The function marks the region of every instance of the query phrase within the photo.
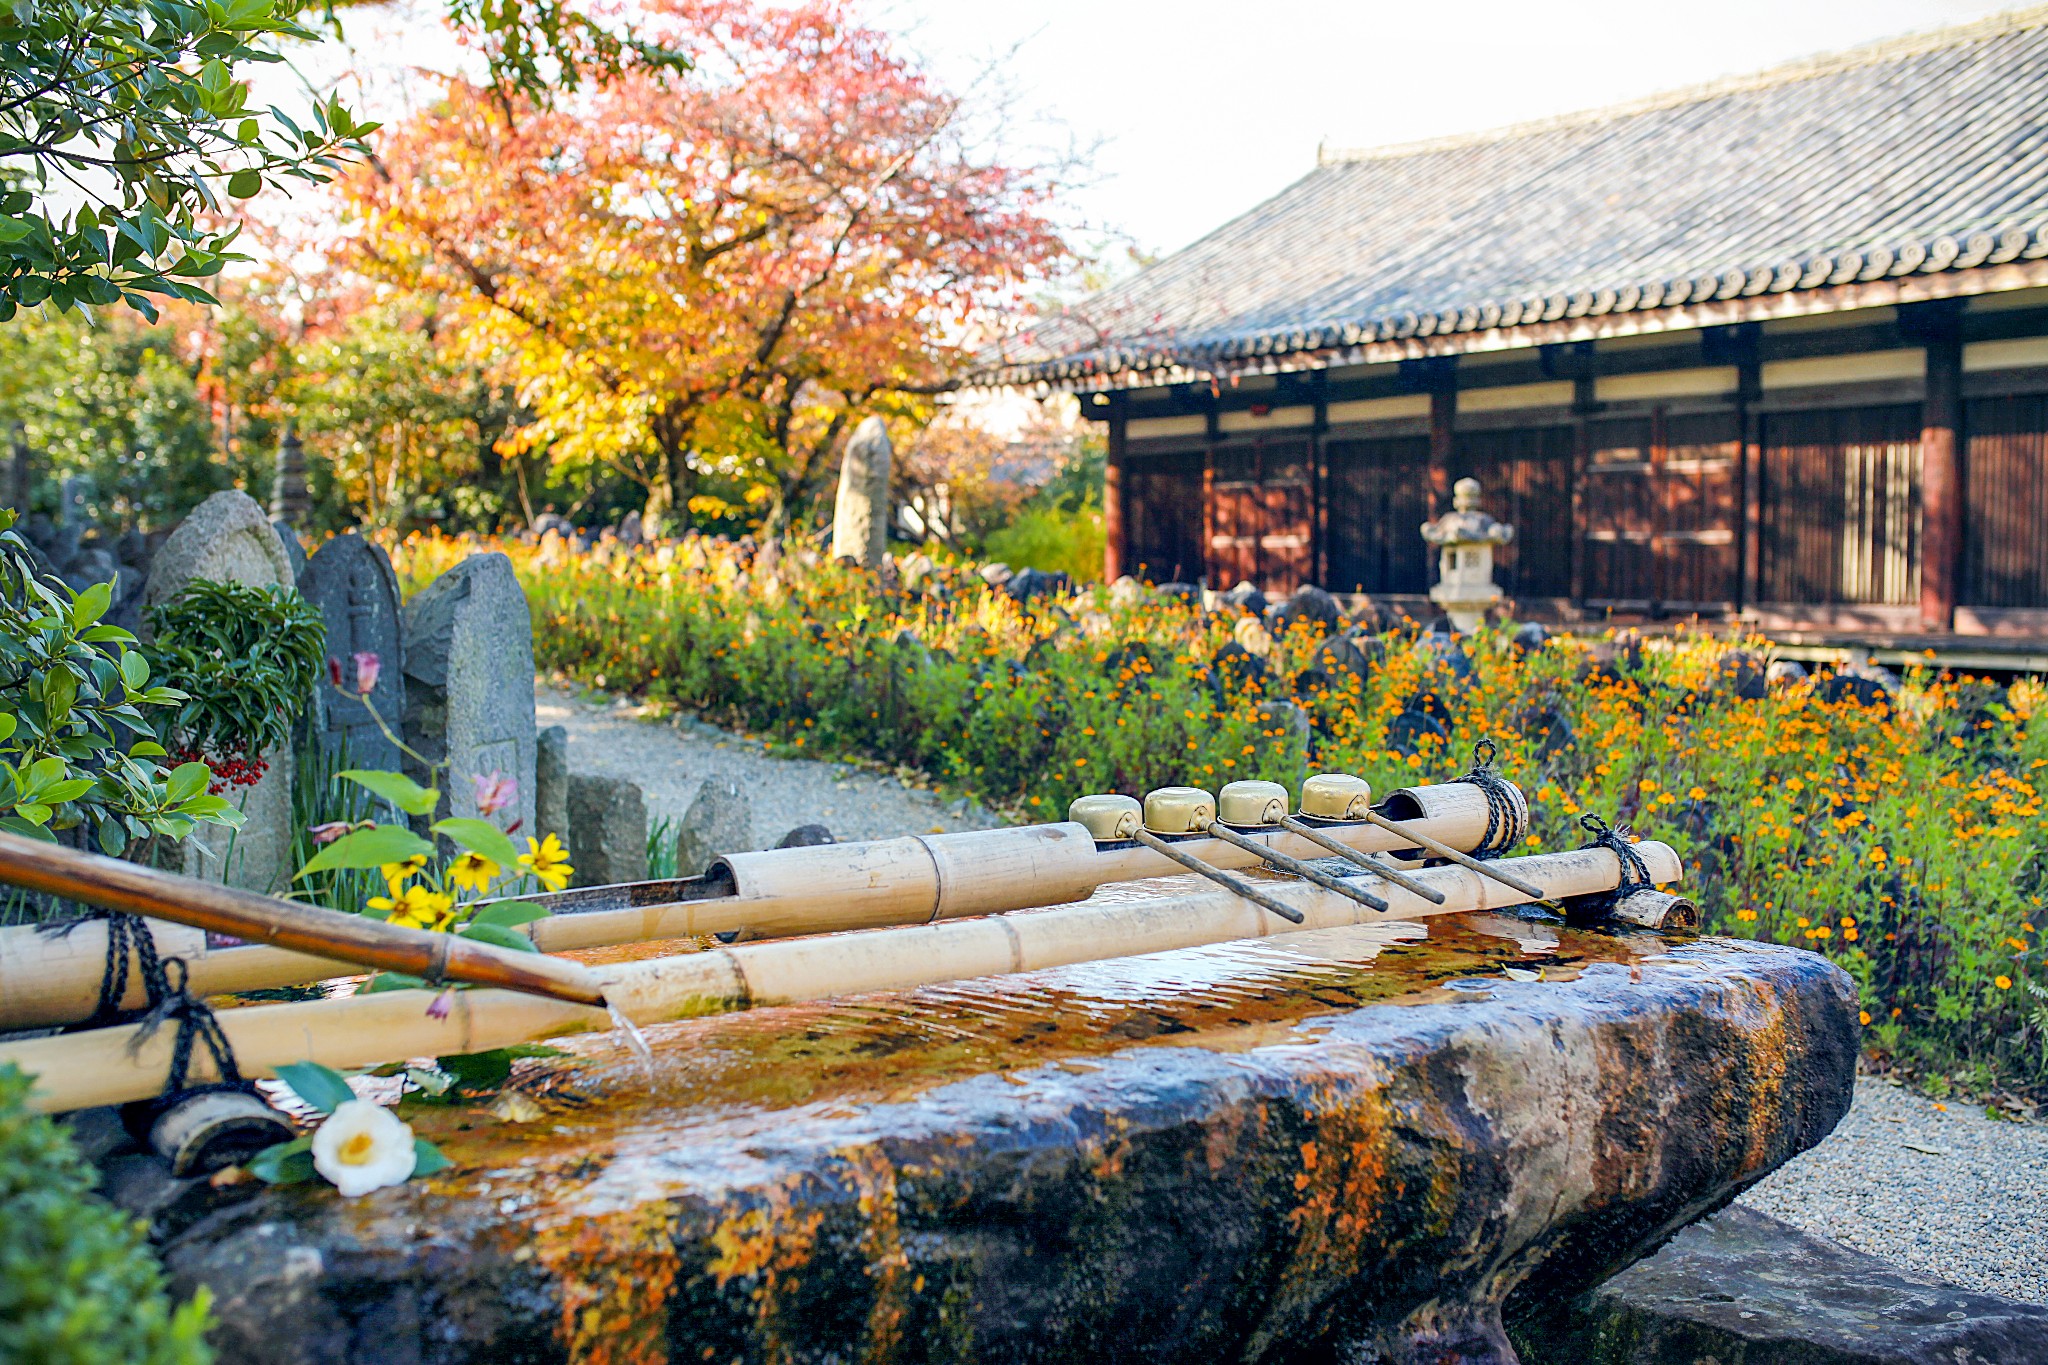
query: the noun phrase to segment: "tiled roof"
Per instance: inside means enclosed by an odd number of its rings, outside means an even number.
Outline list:
[[[2048,256],[2048,6],[1931,34],[1900,39],[1613,108],[1429,143],[1331,155],[1288,189],[1184,249],[1061,315],[1042,319],[1017,343],[987,354],[974,382],[1092,385],[1241,365],[1249,358],[1830,285]]]

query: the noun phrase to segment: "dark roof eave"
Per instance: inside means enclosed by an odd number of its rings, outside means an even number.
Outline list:
[[[1149,386],[1263,370],[1301,369],[1511,347],[1592,336],[1688,329],[1748,320],[2048,285],[2048,221],[2033,225],[1864,248],[1702,274],[1695,278],[1528,298],[1367,323],[1284,329],[1183,346],[1162,343],[1131,350],[1092,351],[1054,359],[975,370],[962,378],[961,388],[1041,387],[1080,391]],[[1585,320],[1627,317],[1639,325],[1602,328]]]

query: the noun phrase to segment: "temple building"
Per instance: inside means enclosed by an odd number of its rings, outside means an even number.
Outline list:
[[[1304,581],[1427,610],[1432,555],[1417,528],[1449,507],[1457,479],[1478,478],[1487,512],[1516,528],[1496,574],[1522,616],[1570,620],[1699,616],[1785,633],[1910,644],[1957,636],[2048,638],[2048,7],[1880,44],[1611,108],[1423,144],[1325,154],[1303,179],[1214,232],[987,357],[974,383],[1078,392],[1085,415],[1108,423],[1107,573],[1287,590]]]

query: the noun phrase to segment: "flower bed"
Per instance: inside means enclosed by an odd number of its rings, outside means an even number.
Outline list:
[[[1909,1062],[1937,1088],[2048,1087],[2048,979],[2038,947],[2048,885],[2037,854],[2048,826],[2038,781],[2048,762],[2048,688],[2027,680],[2008,688],[1916,671],[1887,699],[1797,681],[1750,700],[1737,694],[1728,642],[1694,636],[1652,641],[1638,654],[1591,638],[1556,639],[1526,654],[1495,630],[1471,641],[1469,679],[1399,632],[1363,642],[1376,658],[1363,679],[1338,667],[1303,674],[1324,631],[1303,623],[1275,638],[1260,682],[1231,648],[1233,619],[1163,600],[1116,604],[1108,593],[1025,609],[962,571],[942,571],[920,592],[884,591],[872,577],[830,564],[763,569],[720,545],[554,555],[506,543],[533,607],[537,660],[592,685],[702,712],[766,735],[791,754],[853,756],[915,767],[1030,818],[1059,819],[1075,794],[1258,777],[1297,781],[1307,761],[1301,736],[1270,708],[1294,696],[1313,718],[1314,767],[1360,773],[1380,789],[1463,773],[1476,740],[1495,740],[1501,768],[1531,795],[1534,845],[1555,848],[1582,842],[1576,817],[1591,811],[1680,848],[1714,932],[1801,944],[1835,958],[1860,983],[1873,1053]],[[396,548],[402,576],[421,583],[474,546],[417,538]],[[1397,720],[1422,692],[1441,726]],[[1405,757],[1389,740],[1398,728],[1410,733]]]

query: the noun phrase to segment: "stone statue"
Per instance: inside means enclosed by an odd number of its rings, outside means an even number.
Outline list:
[[[1439,580],[1428,596],[1442,607],[1457,631],[1472,633],[1483,624],[1487,610],[1501,599],[1503,593],[1493,580],[1493,547],[1512,542],[1515,528],[1498,521],[1481,510],[1481,486],[1475,478],[1461,478],[1454,487],[1454,509],[1419,528],[1426,542],[1439,548]]]

